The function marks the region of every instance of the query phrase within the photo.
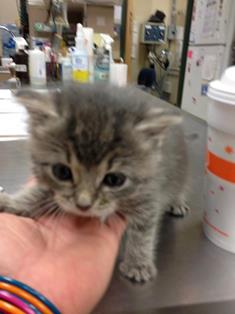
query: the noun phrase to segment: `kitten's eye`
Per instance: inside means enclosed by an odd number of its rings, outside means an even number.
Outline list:
[[[125,175],[121,173],[108,173],[104,178],[103,182],[106,186],[113,187],[119,187],[123,185],[126,179]]]
[[[53,175],[58,179],[62,181],[65,181],[72,180],[72,173],[69,167],[60,163],[53,165],[52,168]]]

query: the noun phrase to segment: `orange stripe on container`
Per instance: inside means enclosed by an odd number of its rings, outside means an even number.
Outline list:
[[[208,170],[217,176],[223,179],[232,183],[235,183],[235,163],[230,161],[225,160],[221,158],[209,151],[208,150],[207,159],[207,166]]]
[[[212,224],[210,223],[206,217],[205,215],[204,218],[204,222],[215,231],[221,235],[225,237],[229,237],[229,235]]]

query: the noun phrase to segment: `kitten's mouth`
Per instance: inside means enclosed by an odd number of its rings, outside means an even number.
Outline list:
[[[77,206],[77,209],[82,212],[89,212],[91,208],[91,206],[86,206],[80,207],[82,206]]]
[[[106,220],[110,215],[116,212],[116,206],[115,206],[111,204],[109,206],[100,208],[97,206],[95,206],[87,208],[81,207],[77,207],[69,203],[66,203],[65,201],[62,201],[58,202],[61,209],[65,212],[77,215],[77,216],[86,217],[94,217],[98,218],[102,220]]]
[[[75,215],[83,217],[94,217],[100,219],[101,221],[105,221],[109,216],[113,214],[118,210],[116,202],[112,201],[111,201],[104,205],[105,204],[100,204],[100,201],[98,200],[91,205],[93,206],[86,207],[76,206],[74,202],[67,199],[62,198],[58,193],[54,197],[56,203],[58,204],[62,211]]]
[[[108,217],[114,213],[113,211],[103,211],[93,210],[91,209],[87,211],[83,211],[76,208],[72,211],[69,211],[69,212],[81,217],[92,218],[98,218],[101,222],[105,222],[108,218]]]

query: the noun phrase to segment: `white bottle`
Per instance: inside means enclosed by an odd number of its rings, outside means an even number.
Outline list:
[[[29,50],[29,72],[31,85],[36,86],[45,86],[46,84],[46,64],[45,53],[38,48],[33,49],[35,50]]]
[[[88,52],[88,58],[89,76],[89,82],[94,82],[94,53],[93,49],[94,37],[94,32],[93,28],[85,27],[83,29],[85,37],[87,50]]]
[[[82,83],[85,83],[89,81],[89,70],[88,53],[86,45],[85,37],[83,29],[83,27],[80,23],[78,24],[77,25],[77,31],[75,40],[76,44],[76,48],[73,53],[72,56],[73,75],[73,79]]]
[[[62,81],[67,82],[72,80],[72,67],[71,58],[68,56],[64,57],[62,57],[61,61],[62,67],[61,71],[62,77]]]

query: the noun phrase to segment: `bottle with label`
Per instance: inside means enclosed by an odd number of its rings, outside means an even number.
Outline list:
[[[109,80],[110,64],[109,52],[103,48],[98,48],[96,54],[95,66],[94,71],[94,77],[95,81],[107,81]]]
[[[14,58],[14,61],[16,65],[15,69],[16,71],[16,77],[18,77],[23,84],[28,84],[29,82],[29,77],[28,60],[29,58],[24,46],[19,46]]]
[[[109,81],[110,71],[110,66],[113,62],[112,53],[112,45],[113,41],[112,37],[106,34],[102,34],[100,35],[101,37],[103,42],[103,46],[97,49],[96,52],[96,59],[95,63],[94,76],[96,81]]]
[[[72,80],[72,67],[71,58],[68,56],[62,58],[62,72],[61,70],[62,76],[62,80],[63,82],[67,82]]]
[[[76,49],[73,51],[72,56],[73,77],[74,80],[83,83],[85,83],[89,81],[89,71],[88,52],[86,46],[85,39],[84,30],[83,32],[83,27],[81,24],[77,24],[77,32],[75,40],[76,42]]]
[[[29,50],[29,67],[30,81],[31,85],[36,86],[45,86],[46,84],[46,62],[45,53],[38,48],[36,48],[32,50]]]

